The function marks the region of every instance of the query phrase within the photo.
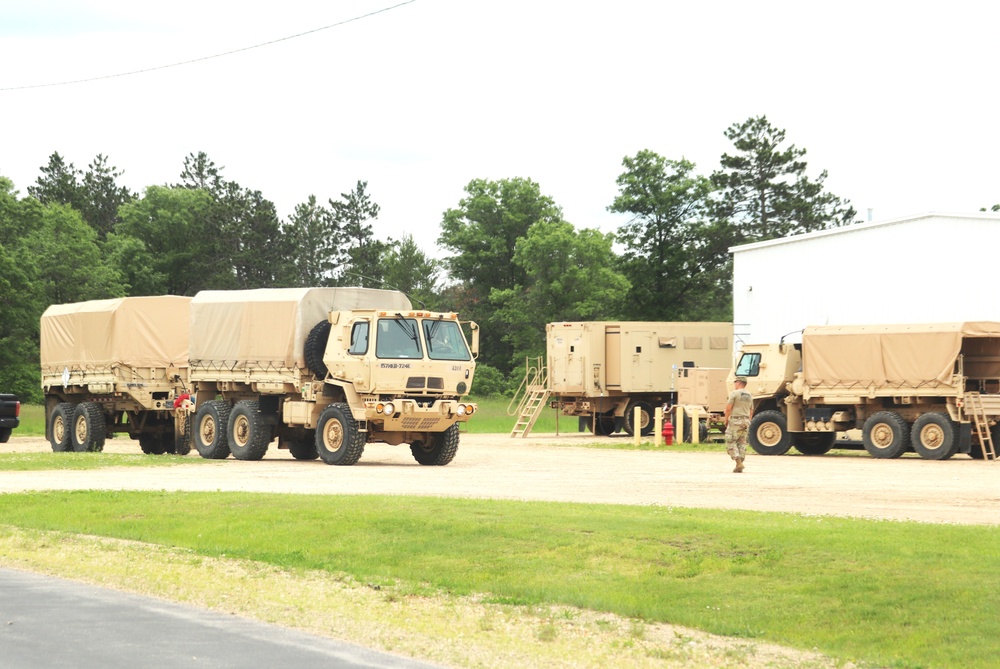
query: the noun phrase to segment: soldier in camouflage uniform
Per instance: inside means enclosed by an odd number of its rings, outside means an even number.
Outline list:
[[[725,420],[726,424],[725,441],[728,455],[737,463],[733,471],[738,474],[744,470],[744,461],[746,456],[747,436],[753,409],[752,395],[745,390],[746,384],[746,379],[738,376],[734,381],[734,391],[730,393],[725,411]]]

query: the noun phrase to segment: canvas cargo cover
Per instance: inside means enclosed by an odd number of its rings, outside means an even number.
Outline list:
[[[989,352],[982,347],[995,349],[992,356],[1000,355],[1000,322],[959,322],[953,323],[910,325],[822,326],[805,328],[802,339],[803,376],[810,387],[855,385],[872,386],[906,386],[949,385],[955,369],[955,363],[964,346],[983,355]]]
[[[60,372],[64,369],[91,369],[118,366],[165,368],[169,367],[186,368],[188,359],[189,309],[191,298],[178,296],[152,296],[119,298],[49,306],[40,319],[40,359],[43,372]]]
[[[327,319],[329,311],[361,309],[411,310],[411,303],[403,293],[396,291],[350,287],[334,288],[287,288],[223,291],[201,291],[191,301],[191,360],[202,366],[251,364],[264,367],[275,366],[284,368],[305,367],[304,346],[309,333],[316,324]]]

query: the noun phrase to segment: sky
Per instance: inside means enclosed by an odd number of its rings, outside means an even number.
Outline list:
[[[23,197],[54,151],[82,170],[100,153],[125,174],[118,181],[138,193],[150,185],[178,183],[185,156],[203,150],[231,181],[263,193],[286,219],[308,196],[334,200],[363,180],[382,211],[373,228],[379,238],[412,235],[424,252],[437,257],[442,212],[458,205],[471,179],[531,178],[575,226],[611,232],[627,219],[609,212],[624,158],[646,148],[671,159],[688,158],[707,176],[733,148],[723,132],[753,116],[764,115],[805,151],[809,177],[828,170],[827,190],[852,202],[862,220],[883,220],[931,212],[973,212],[1000,202],[1000,97],[995,29],[1000,22],[1000,3],[950,2],[653,1],[580,2],[536,0],[284,0],[280,2],[200,0],[0,0],[0,175],[10,178]]]

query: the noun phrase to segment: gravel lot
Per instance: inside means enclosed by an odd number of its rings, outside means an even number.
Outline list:
[[[206,461],[191,453],[192,466],[107,468],[87,471],[0,472],[0,492],[58,489],[98,489],[291,492],[314,494],[403,494],[759,510],[943,523],[1000,525],[1000,464],[958,456],[946,462],[931,462],[908,456],[898,460],[875,460],[863,452],[837,451],[837,455],[765,457],[750,454],[746,472],[737,475],[720,444],[710,452],[682,453],[665,446],[656,452],[586,448],[581,445],[627,437],[596,438],[588,434],[540,435],[515,440],[505,435],[464,434],[456,459],[447,467],[423,467],[415,463],[406,446],[370,445],[359,463],[349,468],[295,460],[273,447],[262,462]],[[421,597],[399,600],[362,586],[349,587],[329,577],[274,573],[262,581],[258,565],[202,559],[189,568],[185,554],[169,557],[173,580],[193,590],[185,593],[158,582],[160,553],[172,548],[123,543],[119,552],[99,548],[112,540],[64,537],[56,546],[33,535],[15,534],[0,551],[0,563],[188,603],[284,625],[447,666],[492,669],[601,669],[608,666],[674,668],[826,669],[855,666],[811,652],[663,624],[642,624],[608,615],[576,610],[566,617],[550,610],[546,619],[466,599]],[[0,452],[48,452],[51,448],[43,438],[13,437]],[[137,443],[118,438],[107,443],[105,452],[140,453]],[[99,566],[88,570],[95,550],[103,555]],[[269,585],[257,601],[250,598],[264,583]],[[426,621],[435,621],[439,627],[428,632]]]
[[[52,489],[213,490],[342,494],[379,493],[672,506],[790,512],[943,523],[1000,524],[1000,463],[970,460],[966,455],[938,463],[909,456],[896,460],[877,460],[862,452],[838,451],[839,455],[762,457],[750,454],[746,472],[737,475],[720,444],[715,452],[681,453],[664,446],[659,452],[610,450],[577,447],[596,440],[591,434],[535,435],[523,440],[503,435],[464,434],[455,460],[447,467],[422,467],[415,463],[407,446],[369,445],[358,465],[347,467],[328,466],[319,461],[300,462],[272,446],[262,462],[218,461],[191,467],[115,468],[83,471],[0,472],[0,492]],[[1,452],[49,451],[49,444],[42,438],[13,437]],[[106,452],[139,453],[137,442],[119,438],[108,442]]]

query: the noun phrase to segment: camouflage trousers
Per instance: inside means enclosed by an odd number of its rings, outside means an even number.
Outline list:
[[[747,439],[750,421],[748,417],[732,417],[729,421],[725,434],[726,451],[734,461],[738,458],[744,459],[746,455]]]

